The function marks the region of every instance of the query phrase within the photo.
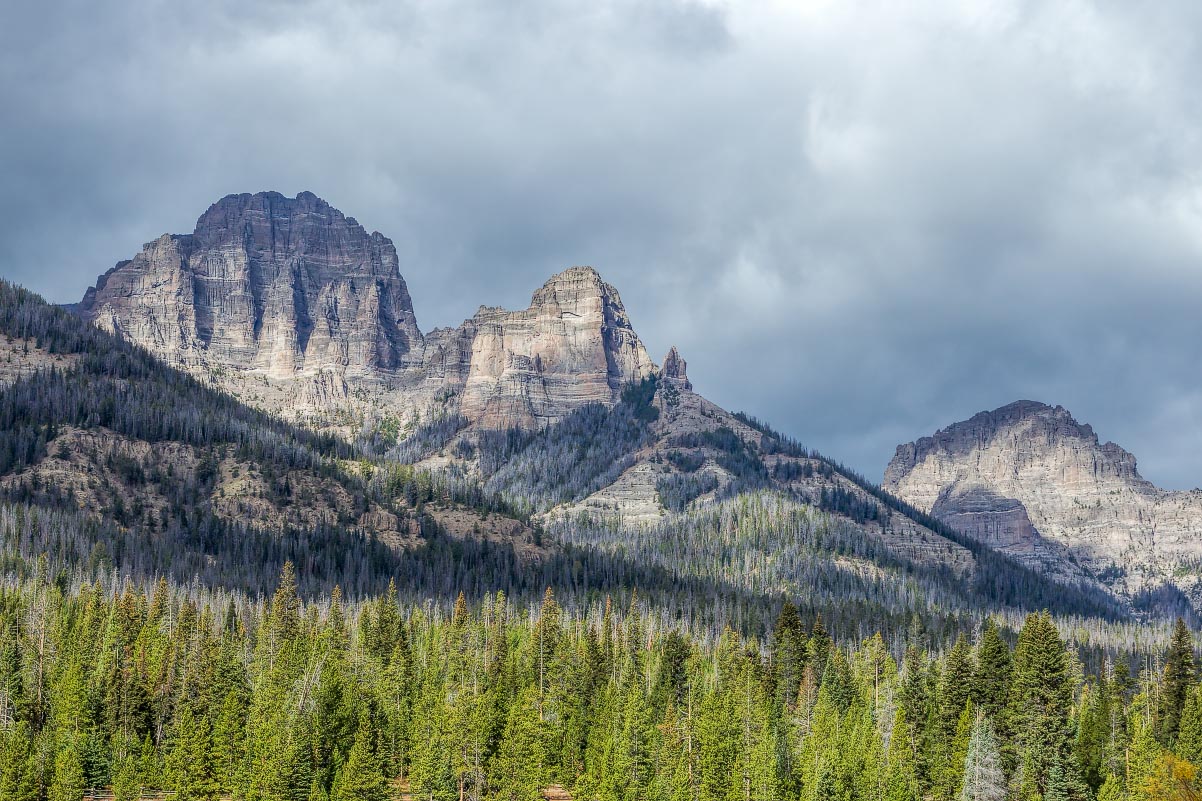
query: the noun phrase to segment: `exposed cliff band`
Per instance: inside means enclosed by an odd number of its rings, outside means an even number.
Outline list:
[[[552,277],[534,294],[529,308],[515,312],[486,306],[457,328],[421,333],[393,244],[307,191],[293,198],[270,192],[226,196],[201,216],[192,235],[164,235],[99,278],[78,307],[82,316],[155,352],[170,363],[210,376],[228,373],[278,382],[275,393],[265,390],[262,404],[287,415],[347,404],[354,395],[374,394],[379,404],[407,412],[427,410],[436,402],[486,427],[534,426],[557,419],[585,403],[615,403],[624,384],[648,376],[655,368],[631,324],[618,293],[590,267],[573,267]]]

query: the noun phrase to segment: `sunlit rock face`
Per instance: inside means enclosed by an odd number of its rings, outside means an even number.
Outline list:
[[[899,446],[884,475],[884,487],[963,532],[1049,572],[1069,575],[1083,572],[1097,576],[1120,593],[1129,594],[1171,583],[1198,601],[1199,582],[1195,563],[1202,554],[1202,491],[1166,492],[1140,477],[1134,456],[1113,443],[1101,443],[1091,427],[1077,422],[1066,409],[1029,401],[1020,401],[942,429],[931,436]]]
[[[278,380],[329,369],[349,375],[401,369],[421,355],[422,339],[392,243],[379,233],[368,234],[363,227],[309,192],[290,198],[269,192],[227,196],[208,208],[191,235],[165,235],[143,247],[142,252],[103,275],[85,297],[79,311],[105,329],[113,330],[177,364],[253,371]]]
[[[573,267],[552,277],[534,295],[528,309],[517,312],[483,306],[472,319],[474,335],[460,413],[489,427],[532,424],[559,417],[586,403],[616,403],[624,384],[650,376],[653,366],[644,347],[634,331],[616,290],[589,267]]]
[[[458,413],[484,428],[532,427],[552,422],[586,403],[616,403],[624,384],[647,377],[655,369],[627,316],[617,291],[589,267],[573,267],[552,277],[533,297],[529,308],[517,312],[487,306],[461,325],[421,334],[392,242],[379,233],[371,233],[310,192],[291,198],[269,192],[226,196],[201,216],[192,235],[164,235],[99,278],[78,307],[80,315],[150,350],[168,362],[221,382],[242,398],[288,417],[323,420],[392,414],[416,420],[435,414]]]

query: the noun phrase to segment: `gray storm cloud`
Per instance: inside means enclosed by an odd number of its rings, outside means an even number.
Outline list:
[[[739,2],[455,2],[93,3],[54,0],[0,9],[0,273],[61,302],[76,301],[97,275],[162,232],[186,232],[209,203],[228,192],[308,189],[395,240],[423,328],[458,323],[482,303],[520,306],[551,271],[591,263],[619,288],[637,327],[655,355],[679,345],[698,389],[726,407],[747,410],[877,479],[895,444],[1020,397],[1059,403],[1141,457],[1144,475],[1172,488],[1202,485],[1202,157],[1197,4],[1073,2]]]

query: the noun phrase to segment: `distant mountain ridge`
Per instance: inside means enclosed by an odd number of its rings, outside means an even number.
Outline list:
[[[1112,442],[1101,443],[1090,425],[1079,423],[1064,407],[1023,400],[975,416],[911,443],[900,445],[885,472],[883,486],[906,501],[968,535],[1041,570],[1065,578],[1089,577],[1101,582],[1121,597],[1137,599],[1143,594],[1181,591],[1196,605],[1202,603],[1202,491],[1169,491],[1158,488],[1138,474],[1135,456]]]

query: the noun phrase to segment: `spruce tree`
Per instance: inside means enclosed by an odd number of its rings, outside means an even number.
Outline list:
[[[1176,621],[1171,641],[1165,656],[1159,703],[1157,707],[1157,732],[1160,742],[1171,747],[1176,738],[1189,687],[1194,681],[1194,647],[1193,636],[1180,616]]]
[[[1079,779],[1071,760],[1070,721],[1073,693],[1068,655],[1051,616],[1046,612],[1027,616],[1014,656],[1014,665],[1007,713],[1015,743],[1023,760],[1024,780],[1044,794],[1054,786],[1068,786],[1076,796]]]
[[[776,695],[776,701],[781,708],[793,710],[796,706],[806,658],[806,639],[802,622],[795,605],[785,600],[773,631],[772,650],[772,674]]]
[[[542,784],[544,759],[536,694],[533,688],[521,695],[513,704],[495,757],[489,766],[489,784],[492,790],[491,797],[497,801],[538,801]]]
[[[365,711],[360,717],[351,748],[335,777],[331,788],[330,801],[387,801],[390,797],[390,790],[384,773],[383,762],[375,747],[374,725]]]
[[[832,645],[832,641],[822,622],[821,615],[816,615],[807,647],[807,661],[813,665],[815,675],[821,678],[825,675],[827,661]]]
[[[899,707],[894,717],[887,753],[886,801],[914,801],[918,796],[918,792],[913,743],[904,707]]]
[[[188,704],[183,704],[174,726],[171,749],[167,759],[167,767],[170,778],[169,783],[179,801],[203,801],[217,797],[220,791],[212,748],[211,733],[207,717],[196,717]]]
[[[1011,675],[1011,657],[1009,648],[1003,640],[995,623],[991,618],[987,618],[983,627],[977,650],[973,690],[976,704],[992,720],[999,719],[1006,705]]]
[[[54,759],[54,770],[53,779],[48,792],[48,801],[80,801],[87,785],[85,775],[82,748],[82,736],[75,734],[67,734],[59,747]]]
[[[1202,765],[1202,687],[1195,685],[1188,690],[1184,707],[1182,711],[1175,744],[1173,749],[1177,756],[1195,765]]]
[[[950,739],[954,732],[967,703],[972,698],[975,671],[971,656],[971,651],[964,636],[959,636],[944,660],[938,687],[940,725],[945,739]]]

